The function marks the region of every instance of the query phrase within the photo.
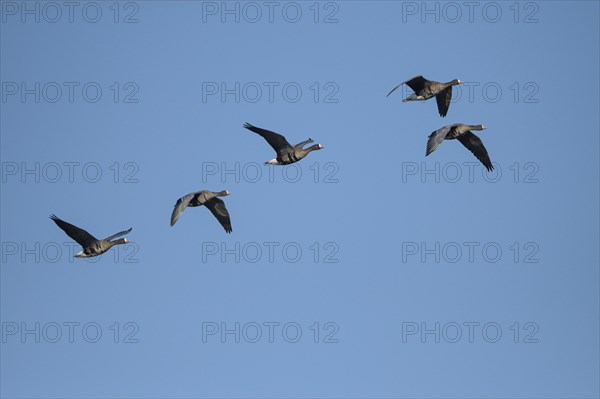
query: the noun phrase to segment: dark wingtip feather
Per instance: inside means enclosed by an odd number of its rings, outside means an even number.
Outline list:
[[[399,87],[406,82],[402,82],[404,83],[401,83],[394,87],[386,96],[387,97],[389,97],[390,93],[391,94]]]
[[[424,155],[428,156],[429,155],[434,151],[433,146],[428,143],[426,149],[426,154]]]
[[[448,110],[447,108],[444,113],[444,110],[440,109],[439,103],[438,106],[438,111],[440,116],[442,117],[446,117]],[[436,99],[437,101],[437,96]]]
[[[247,129],[251,129],[255,127],[254,126],[246,122],[247,123],[244,123],[243,127]]]

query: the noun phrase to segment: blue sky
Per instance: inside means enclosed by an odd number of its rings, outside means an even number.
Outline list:
[[[599,350],[599,6],[597,2],[477,2],[472,10],[463,3],[365,1],[252,3],[183,1],[87,2],[75,4],[1,1],[0,34],[2,204],[0,395],[7,398],[240,397],[530,398],[599,397]],[[459,122],[488,126],[480,135],[496,168],[489,174],[458,141],[447,141],[425,158],[427,135],[444,125]],[[101,238],[133,226],[129,243],[90,261],[72,258],[78,247],[47,217],[53,213]],[[394,85],[420,74],[437,81],[461,80],[446,118],[439,118],[434,100],[402,103],[407,89],[385,96]],[[275,154],[265,141],[242,127],[244,122],[279,132],[295,143],[310,138],[326,147],[294,165],[274,168],[262,164]],[[168,222],[177,197],[202,189],[231,191],[226,200],[234,231],[228,236],[206,208],[187,209],[174,228]]]

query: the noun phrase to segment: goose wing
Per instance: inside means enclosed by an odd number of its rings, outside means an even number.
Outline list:
[[[493,171],[493,166],[487,151],[479,137],[470,131],[467,132],[457,138],[464,146],[472,152],[481,163],[485,166],[488,171]]]
[[[127,229],[129,230],[125,230],[117,233],[106,238],[105,241],[110,241],[115,238],[128,234],[130,231],[131,233],[132,228]]]
[[[288,151],[293,148],[287,140],[286,140],[284,136],[269,130],[264,129],[256,127],[246,122],[243,126],[247,129],[262,136],[271,146],[278,154]]]
[[[305,145],[310,144],[314,142],[310,137],[308,140],[306,140],[294,145],[294,148],[301,148]]]
[[[223,227],[227,233],[231,233],[232,229],[231,222],[228,210],[226,208],[224,201],[216,197],[211,199],[204,204],[211,212],[215,216],[219,222]]]
[[[67,235],[83,247],[89,246],[93,242],[98,240],[86,231],[80,228],[62,220],[53,214],[50,217]]]
[[[441,117],[446,117],[449,107],[452,95],[452,86],[449,86],[436,95],[436,99],[439,113]]]
[[[174,208],[171,216],[170,225],[173,226],[179,218],[185,209],[193,198],[195,194],[196,193],[190,193],[178,199],[174,206]]]
[[[407,84],[415,93],[422,90],[429,81],[423,77],[424,76],[419,75],[399,84],[390,91],[387,96],[388,96],[403,84]]]
[[[437,148],[445,139],[447,135],[455,125],[447,125],[433,132],[428,136],[429,138],[427,143],[426,152],[426,156],[427,156],[437,149]]]

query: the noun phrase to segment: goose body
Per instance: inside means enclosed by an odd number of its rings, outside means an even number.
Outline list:
[[[420,75],[399,84],[390,91],[387,96],[388,96],[403,84],[406,84],[415,92],[403,100],[403,102],[410,101],[425,101],[435,96],[437,103],[439,113],[441,117],[445,117],[448,111],[452,95],[452,86],[464,83],[458,79],[456,79],[446,83],[437,82],[426,79]]]
[[[486,129],[486,127],[482,125],[468,125],[457,123],[458,124],[448,125],[443,127],[431,133],[427,142],[426,155],[427,156],[437,149],[438,146],[445,140],[450,140],[457,139],[468,149],[473,153],[476,157],[486,168],[489,172],[493,170],[493,166],[487,151],[479,137],[474,134],[471,130],[481,131]]]
[[[51,215],[50,218],[72,239],[82,246],[82,250],[73,257],[81,258],[92,257],[100,255],[109,250],[113,246],[128,243],[128,239],[122,238],[114,241],[110,241],[116,238],[129,233],[132,229],[132,228],[115,234],[102,240],[97,239],[86,231],[80,228],[62,220],[55,215]]]
[[[223,200],[217,197],[231,195],[228,191],[224,190],[219,192],[214,192],[206,190],[190,193],[178,199],[174,206],[170,221],[171,227],[175,224],[183,212],[188,207],[196,207],[204,205],[215,217],[223,227],[227,233],[231,233],[232,231],[230,216]]]
[[[264,163],[274,165],[288,165],[299,161],[308,155],[310,152],[324,148],[321,144],[316,144],[306,148],[302,148],[308,144],[313,143],[312,139],[305,140],[293,146],[289,143],[283,135],[264,129],[256,127],[248,123],[244,123],[244,127],[249,130],[262,136],[271,146],[277,153],[276,157]]]

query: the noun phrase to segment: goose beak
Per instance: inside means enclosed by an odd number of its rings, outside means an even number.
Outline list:
[[[487,128],[487,127],[483,125],[482,126],[482,130],[488,129]]]
[[[324,146],[319,144],[319,149],[321,149],[326,148]]]
[[[463,84],[464,82],[459,79],[458,80],[458,84]]]
[[[129,241],[125,238],[124,237],[124,242],[127,243],[129,243]]]

